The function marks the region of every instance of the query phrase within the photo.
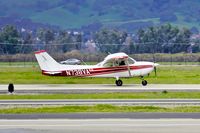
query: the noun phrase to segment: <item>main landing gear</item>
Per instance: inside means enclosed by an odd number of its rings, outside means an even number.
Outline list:
[[[145,86],[149,83],[145,80],[142,80],[142,85]]]
[[[115,83],[116,83],[117,86],[122,86],[123,85],[123,81],[119,79],[117,79]]]
[[[122,86],[123,85],[123,81],[119,79],[116,79],[116,83],[115,81],[116,85],[117,86]],[[145,86],[149,83],[147,81],[142,78],[144,77],[141,77],[142,81],[141,83],[144,87]]]
[[[147,81],[142,78],[144,77],[141,77],[142,81],[142,85],[145,86],[149,83]]]

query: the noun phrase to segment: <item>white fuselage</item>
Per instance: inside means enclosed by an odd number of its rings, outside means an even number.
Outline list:
[[[56,75],[65,76],[84,77],[131,77],[144,76],[150,73],[154,70],[154,63],[150,62],[135,62],[134,64],[127,66],[128,65],[113,67],[101,67],[97,65],[60,65],[57,69],[56,71],[49,71],[43,70],[43,74],[48,75]],[[130,68],[129,70],[128,68],[129,66]],[[130,73],[129,71],[130,70]]]
[[[116,78],[125,77],[144,76],[148,74],[153,71],[156,64],[151,62],[146,62],[136,61],[124,53],[117,53],[108,55],[104,60],[96,65],[68,65],[60,64],[53,59],[46,51],[43,50],[35,52],[35,55],[43,74],[46,75],[54,76],[83,77],[112,77]]]

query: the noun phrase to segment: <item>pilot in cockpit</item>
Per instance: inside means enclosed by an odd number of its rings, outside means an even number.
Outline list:
[[[125,61],[122,60],[119,64],[119,66],[125,65]]]

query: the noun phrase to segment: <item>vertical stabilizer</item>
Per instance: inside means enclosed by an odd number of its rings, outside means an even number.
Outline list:
[[[35,52],[35,55],[39,65],[41,69],[41,70],[46,71],[55,71],[59,70],[60,64],[55,61],[45,50],[43,50]]]

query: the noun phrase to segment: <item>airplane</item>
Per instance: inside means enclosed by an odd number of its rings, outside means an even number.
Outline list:
[[[143,86],[145,86],[149,83],[144,79],[144,76],[149,75],[152,71],[156,72],[156,68],[159,64],[153,62],[137,61],[132,58],[126,54],[121,52],[122,53],[118,53],[110,54],[101,62],[95,65],[71,65],[61,64],[57,62],[44,50],[40,50],[40,51],[35,52],[35,55],[43,75],[56,76],[77,77],[104,77],[115,78],[116,80],[115,82],[116,86],[123,86],[123,81],[119,78],[124,78],[124,77],[128,78],[135,77],[140,77],[142,81],[143,82],[141,82]]]

